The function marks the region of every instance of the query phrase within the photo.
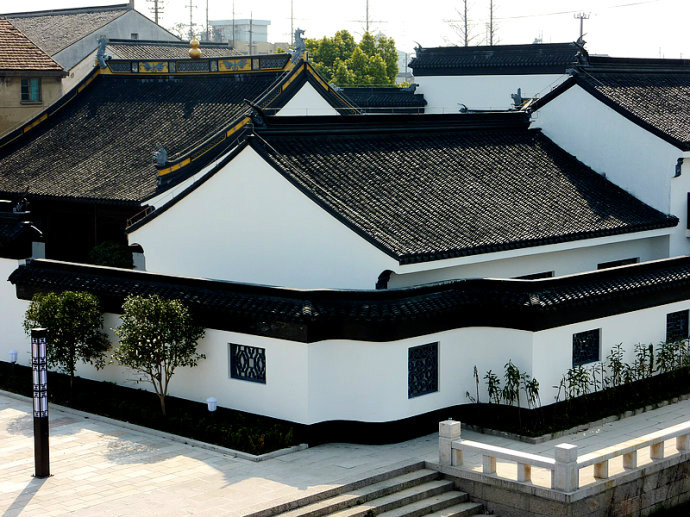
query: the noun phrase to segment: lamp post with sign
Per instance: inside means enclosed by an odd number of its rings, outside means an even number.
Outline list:
[[[32,373],[33,377],[33,400],[35,467],[35,477],[40,478],[50,477],[49,452],[48,397],[47,392],[47,332],[45,328],[36,328],[31,330]]]

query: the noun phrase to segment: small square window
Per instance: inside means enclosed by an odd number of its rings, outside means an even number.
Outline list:
[[[133,40],[138,40],[139,38],[139,37],[138,33],[131,33],[130,39]]]
[[[41,103],[41,83],[40,78],[21,78],[21,102],[30,103]]]
[[[689,335],[689,317],[690,311],[686,310],[676,312],[667,314],[666,333],[666,342],[676,342],[688,339]]]
[[[573,367],[601,360],[600,359],[600,344],[601,328],[573,334],[572,355],[572,363]]]
[[[264,348],[235,344],[230,343],[230,376],[231,378],[266,384],[266,361]]]
[[[434,343],[408,348],[408,398],[411,398],[438,391],[438,342]]]

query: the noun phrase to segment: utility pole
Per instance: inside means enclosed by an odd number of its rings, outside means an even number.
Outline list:
[[[206,0],[206,42],[210,41],[209,32],[209,0]]]
[[[148,3],[153,4],[149,9],[154,16],[154,22],[158,25],[160,16],[164,11],[164,0],[147,0]]]
[[[580,35],[578,41],[578,43],[582,43],[584,42],[583,38],[584,34],[583,29],[583,21],[590,18],[590,14],[589,13],[585,14],[584,12],[581,12],[574,15],[574,18],[580,20]]]
[[[489,28],[489,45],[493,47],[494,26],[493,19],[493,12],[494,4],[493,0],[490,0],[490,4],[489,5],[490,9]]]
[[[232,5],[232,47],[234,50],[235,46],[235,4],[234,0],[233,0]]]
[[[290,28],[290,43],[293,48],[294,46],[294,9],[293,0],[291,0],[290,3],[290,19],[291,23]]]
[[[366,31],[368,34],[369,30],[369,0],[366,0],[366,4],[365,23]]]
[[[189,8],[189,14],[190,18],[189,23],[189,34],[190,40],[194,39],[194,33],[193,12],[193,8],[197,7],[194,5],[192,0],[190,0],[190,1],[189,5],[185,6]]]
[[[253,11],[250,11],[250,15],[249,34],[249,55],[253,55]]]

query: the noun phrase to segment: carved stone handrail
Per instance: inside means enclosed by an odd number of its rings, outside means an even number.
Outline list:
[[[482,456],[482,470],[484,474],[496,475],[496,458],[517,463],[517,482],[531,482],[531,470],[532,466],[551,470],[551,489],[562,492],[573,492],[579,488],[579,472],[582,467],[594,466],[594,479],[608,479],[608,461],[622,455],[624,469],[628,470],[637,468],[637,453],[641,448],[650,447],[650,456],[653,461],[664,459],[664,442],[676,437],[676,449],[679,453],[690,451],[690,421],[679,424],[578,457],[578,446],[565,443],[555,445],[553,458],[461,439],[461,423],[457,421],[447,420],[439,423],[439,464],[443,466],[464,466],[464,451],[479,452]]]

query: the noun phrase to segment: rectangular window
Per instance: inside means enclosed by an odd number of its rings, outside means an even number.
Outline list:
[[[133,40],[138,40],[139,38],[138,33],[131,33],[131,35],[130,39]]]
[[[411,398],[438,391],[438,342],[434,343],[408,348],[408,398]]]
[[[536,273],[532,274],[515,277],[517,279],[534,280],[538,279],[551,278],[555,275],[553,271],[550,271],[546,272]]]
[[[689,319],[690,311],[686,310],[676,312],[667,314],[666,333],[666,342],[678,342],[689,338]]]
[[[21,102],[26,103],[41,103],[41,83],[40,78],[21,78]]]
[[[572,353],[572,363],[573,367],[601,360],[600,359],[600,343],[601,329],[594,329],[587,331],[573,334]]]
[[[598,264],[597,269],[600,270],[615,267],[639,263],[639,256],[634,258],[630,258],[606,262]]]
[[[230,378],[237,379],[266,384],[266,364],[265,349],[257,347],[235,344],[229,344],[230,350]]]

